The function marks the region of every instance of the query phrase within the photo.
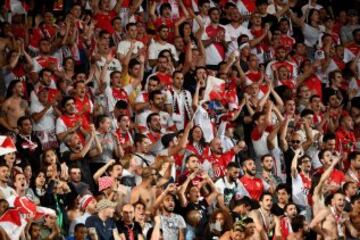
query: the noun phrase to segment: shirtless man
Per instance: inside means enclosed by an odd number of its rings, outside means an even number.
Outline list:
[[[345,226],[351,236],[358,239],[360,236],[359,232],[356,230],[350,221],[349,215],[343,211],[345,204],[345,195],[341,192],[336,192],[333,196],[329,205],[329,206],[323,209],[316,214],[314,218],[310,224],[310,228],[312,229],[322,236],[324,240],[328,240],[347,239],[345,235]]]
[[[273,213],[272,215],[271,210],[273,203],[273,199],[271,194],[267,192],[263,193],[259,200],[260,208],[255,210],[252,210],[249,215],[254,221],[256,228],[256,230],[260,235],[258,239],[272,239],[273,235],[273,231],[275,227],[275,223]]]
[[[356,195],[351,199],[351,203],[352,209],[349,214],[351,222],[356,229],[356,230],[360,232],[360,195]]]
[[[302,215],[298,215],[294,217],[291,222],[291,225],[293,232],[288,235],[287,240],[301,240],[306,239],[306,236],[309,232],[309,226],[304,216]]]
[[[9,131],[17,132],[17,120],[21,117],[26,115],[28,111],[28,103],[23,99],[24,95],[24,87],[20,80],[15,80],[10,83],[8,90],[7,97],[1,108],[0,124]]]
[[[140,197],[142,200],[146,205],[146,213],[149,214],[154,203],[156,198],[155,193],[155,187],[157,180],[156,174],[156,170],[150,167],[145,167],[142,172],[142,182],[131,191],[130,203],[133,204],[139,201]]]
[[[6,65],[7,61],[5,60],[7,59],[6,54],[7,50],[11,50],[13,48],[14,40],[13,36],[11,32],[10,24],[9,23],[5,23],[2,30],[4,37],[0,37],[0,66],[1,68]]]

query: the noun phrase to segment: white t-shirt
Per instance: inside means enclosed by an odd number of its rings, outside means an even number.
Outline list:
[[[149,55],[149,60],[154,60],[158,59],[158,57],[159,53],[163,50],[170,50],[175,60],[178,61],[178,58],[175,46],[174,45],[167,42],[165,44],[161,44],[157,41],[152,41],[149,47],[148,53]]]
[[[110,74],[114,71],[120,71],[121,73],[122,67],[118,59],[114,58],[113,59],[108,66],[108,70],[104,80],[108,87],[109,84],[110,86]],[[101,60],[96,62],[96,65],[100,68],[100,72],[104,66],[106,62],[106,59],[103,57],[101,57]],[[99,86],[96,85],[98,85],[97,81],[94,81],[94,89],[98,89]]]
[[[55,129],[55,112],[53,108],[54,107],[50,107],[43,116],[38,122],[34,121],[33,130],[36,131],[50,131]],[[36,101],[30,103],[30,112],[31,114],[36,113],[38,113],[44,110],[46,108],[40,102]]]
[[[235,28],[234,28],[232,24],[228,24],[224,26],[226,30],[227,34],[228,33],[231,40],[232,41],[228,44],[227,55],[229,55],[234,51],[238,49],[238,44],[237,40],[240,35],[245,34],[249,37],[250,41],[251,40],[253,39],[253,35],[251,33],[249,29],[241,25],[239,27]]]
[[[296,178],[293,178],[292,176],[292,199],[295,204],[302,206],[308,206],[308,200],[307,198],[308,194],[305,190],[303,182],[301,177],[298,173]]]
[[[132,43],[128,40],[125,40],[120,42],[117,49],[117,53],[121,54],[122,55],[127,55],[128,52],[130,48],[131,44]],[[139,50],[144,47],[144,45],[143,43],[139,41],[135,41],[135,46],[132,52],[134,54],[138,54]]]

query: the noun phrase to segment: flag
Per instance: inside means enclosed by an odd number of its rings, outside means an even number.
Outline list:
[[[11,15],[20,14],[26,14],[28,11],[30,7],[29,6],[24,0],[5,0],[5,7],[4,5],[5,10],[9,11],[13,14]]]
[[[16,148],[14,143],[12,139],[8,136],[0,135],[0,156],[1,156],[5,155],[9,153],[16,152]]]
[[[204,96],[202,102],[217,100],[220,101],[224,98],[225,94],[225,81],[221,79],[211,76],[210,75],[207,79],[206,90],[205,88]]]
[[[0,217],[0,225],[6,233],[12,239],[20,239],[20,236],[27,224],[27,222],[24,217],[23,218],[17,209],[9,209],[1,216]]]

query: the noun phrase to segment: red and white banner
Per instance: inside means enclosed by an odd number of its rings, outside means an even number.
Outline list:
[[[5,200],[9,201],[8,202],[10,207],[14,207],[7,210],[0,218],[0,225],[3,229],[8,235],[12,239],[20,239],[20,236],[29,221],[36,221],[46,215],[55,215],[56,217],[56,213],[53,209],[42,207],[36,205],[30,200],[26,197],[13,196]]]
[[[206,90],[205,88],[204,96],[202,102],[209,101],[217,100],[220,101],[224,98],[225,94],[225,81],[221,79],[211,76],[210,75],[207,79]]]

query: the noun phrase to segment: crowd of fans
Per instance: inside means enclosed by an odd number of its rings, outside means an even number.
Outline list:
[[[0,147],[0,216],[15,208],[12,197],[22,197],[39,206],[55,210],[41,218],[29,220],[18,238],[25,240],[79,240],[204,239],[237,240],[360,239],[360,48],[359,1],[275,0],[35,0],[3,0],[0,21],[0,90],[1,96],[0,132],[4,140]],[[223,79],[226,89],[213,89],[216,96],[207,96],[205,90],[212,87],[212,79]],[[0,239],[14,239],[14,235],[2,223],[9,220],[0,217]]]

